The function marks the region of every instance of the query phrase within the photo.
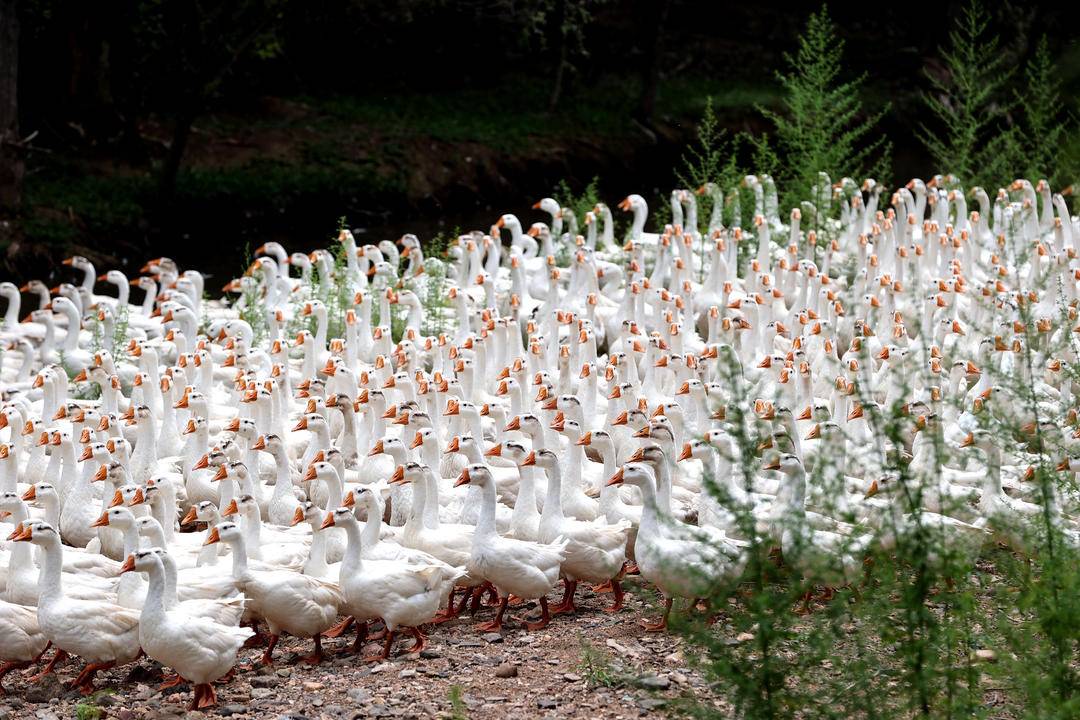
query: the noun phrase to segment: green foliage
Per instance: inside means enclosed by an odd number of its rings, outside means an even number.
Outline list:
[[[1016,102],[1021,111],[1019,140],[1020,148],[1019,160],[1024,163],[1013,170],[1023,170],[1021,176],[1034,180],[1042,178],[1048,179],[1055,191],[1074,182],[1080,174],[1080,155],[1067,145],[1077,129],[1076,116],[1064,102],[1058,68],[1054,65],[1045,35],[1038,41],[1034,54],[1025,68],[1023,89],[1015,92]]]
[[[467,710],[463,697],[464,688],[460,685],[455,684],[450,686],[448,693],[448,699],[451,709],[451,716],[452,720],[467,720],[468,717]]]
[[[940,50],[945,69],[944,78],[928,71],[924,74],[932,89],[924,94],[924,105],[934,120],[934,126],[920,125],[919,137],[939,167],[956,176],[968,186],[979,185],[991,188],[1014,177],[1018,169],[1018,144],[1014,129],[1007,124],[1007,117],[1014,103],[1007,90],[1013,73],[998,37],[989,32],[989,19],[981,4],[972,0],[962,11],[949,36],[949,46]]]
[[[578,668],[588,685],[593,688],[602,687],[614,688],[625,685],[628,678],[614,667],[610,654],[605,651],[594,646],[581,635],[579,639],[581,658]]]
[[[590,212],[602,199],[599,189],[599,178],[595,175],[582,190],[580,194],[575,195],[565,179],[560,180],[552,192],[552,197],[559,203],[560,207],[571,209],[578,223],[580,233],[584,234],[584,221],[585,213]]]
[[[784,92],[780,110],[759,107],[760,112],[774,125],[777,148],[784,161],[778,168],[777,184],[784,190],[781,207],[792,207],[800,200],[808,197],[821,171],[836,176],[860,177],[869,171],[879,155],[886,151],[884,139],[871,137],[874,128],[887,111],[887,107],[873,114],[865,114],[860,97],[866,78],[865,74],[846,81],[841,79],[844,45],[825,7],[810,15],[795,56],[785,55],[788,71],[776,73]]]

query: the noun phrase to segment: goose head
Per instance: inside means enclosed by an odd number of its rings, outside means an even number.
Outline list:
[[[457,487],[469,484],[483,487],[494,485],[494,480],[490,470],[486,465],[480,464],[471,464],[464,468],[453,486]]]
[[[106,509],[95,521],[91,523],[90,527],[112,527],[123,531],[134,528],[135,517],[128,508],[119,505]]]
[[[619,468],[613,476],[607,479],[606,483],[608,486],[628,484],[641,488],[651,487],[655,490],[655,477],[653,471],[647,464],[639,462],[631,462]]]
[[[324,530],[328,528],[340,526],[355,525],[358,521],[350,507],[341,506],[330,512],[326,513],[325,517],[322,522],[319,529]]]
[[[159,548],[137,550],[126,558],[120,569],[121,574],[131,572],[150,573],[156,569],[160,571],[162,568],[162,563],[161,558],[158,552]]]

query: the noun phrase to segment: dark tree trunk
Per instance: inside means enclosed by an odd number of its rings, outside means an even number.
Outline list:
[[[656,97],[660,71],[660,54],[663,30],[669,10],[669,0],[647,0],[646,21],[641,27],[647,35],[645,42],[645,52],[641,69],[641,94],[639,104],[640,119],[647,124],[650,123],[655,113]]]
[[[555,35],[558,44],[555,76],[552,91],[549,98],[548,111],[554,113],[561,98],[568,61],[568,46],[563,27],[566,21],[566,0],[560,0],[557,4],[557,12],[555,16]]]
[[[21,205],[21,193],[24,170],[24,155],[19,135],[17,89],[19,27],[17,13],[17,0],[0,0],[0,213],[13,214]]]
[[[177,177],[190,136],[193,124],[198,114],[195,108],[196,104],[192,102],[183,105],[175,117],[172,140],[159,177],[159,201],[163,207],[168,206],[171,202],[175,193]]]

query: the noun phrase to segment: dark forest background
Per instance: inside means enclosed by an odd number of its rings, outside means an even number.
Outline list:
[[[0,253],[9,275],[47,274],[43,266],[76,251],[120,265],[161,253],[204,268],[232,270],[246,247],[277,238],[296,250],[322,244],[341,218],[374,241],[412,230],[422,236],[487,225],[504,209],[531,218],[528,207],[562,180],[577,191],[597,176],[602,196],[615,201],[631,190],[647,194],[673,187],[676,164],[710,98],[723,127],[757,135],[771,130],[761,111],[779,106],[777,72],[797,45],[807,14],[817,8],[763,0],[737,5],[679,0],[219,0],[82,1],[78,0],[0,0]],[[961,6],[948,3],[830,3],[829,10],[844,45],[845,73],[867,75],[862,102],[867,114],[889,106],[878,126],[891,142],[890,183],[939,172],[914,132],[925,117],[926,76],[945,73],[939,51]],[[1080,67],[1075,5],[986,4],[1010,67],[1021,68],[1045,35],[1066,102],[1075,110]]]

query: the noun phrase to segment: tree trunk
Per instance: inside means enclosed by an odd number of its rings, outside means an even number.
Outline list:
[[[19,27],[17,13],[17,0],[0,0],[0,213],[13,214],[21,205],[21,193],[24,170],[24,155],[19,135],[17,91]]]
[[[558,42],[556,66],[554,81],[548,104],[548,112],[554,112],[561,98],[566,70],[568,62],[568,46],[564,26],[566,19],[566,13],[565,0],[561,0],[557,5],[558,11],[555,16],[555,36]]]
[[[179,110],[174,120],[173,137],[159,177],[159,201],[163,207],[169,206],[175,193],[177,176],[182,163],[184,153],[190,137],[192,126],[198,114],[194,103],[187,103]]]

